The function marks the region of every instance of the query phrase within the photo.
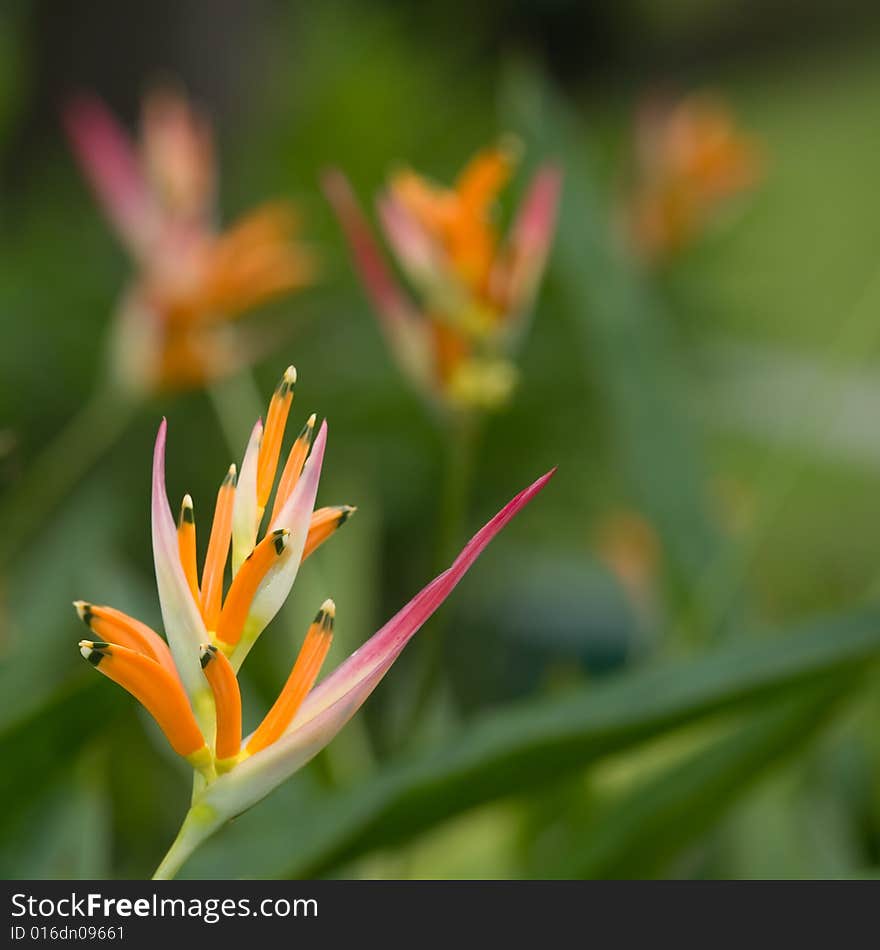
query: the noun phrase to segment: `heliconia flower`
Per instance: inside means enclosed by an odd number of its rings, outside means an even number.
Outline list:
[[[392,251],[413,292],[401,287],[387,265],[344,173],[334,169],[324,176],[324,189],[346,235],[355,263],[392,350],[405,374],[432,400],[452,408],[494,408],[506,402],[515,383],[516,371],[510,356],[521,335],[546,262],[554,231],[561,181],[560,170],[549,164],[537,170],[508,233],[503,237],[494,217],[496,201],[514,172],[517,148],[507,139],[474,155],[450,189],[429,182],[409,169],[397,172],[377,199],[377,216]]]
[[[692,95],[674,103],[649,102],[639,112],[636,118],[633,181],[624,208],[625,225],[630,242],[639,254],[648,261],[663,260],[677,253],[698,238],[729,199],[753,187],[761,176],[762,161],[757,143],[741,131],[728,107],[722,102],[704,95]]]
[[[200,386],[252,362],[265,347],[264,339],[235,324],[238,317],[273,298],[301,287],[314,278],[315,261],[306,248],[294,241],[296,215],[288,205],[279,202],[263,205],[221,233],[216,224],[216,170],[211,126],[181,96],[165,89],[147,95],[142,114],[140,141],[136,146],[99,99],[82,96],[70,102],[63,116],[74,153],[107,218],[135,262],[135,274],[118,307],[110,361],[117,377],[139,393]]]
[[[356,509],[348,505],[315,507],[327,436],[326,421],[315,431],[316,417],[312,414],[291,446],[280,476],[277,472],[297,373],[289,366],[272,397],[264,424],[255,426],[239,471],[233,464],[219,487],[204,563],[198,573],[195,505],[187,493],[174,520],[165,487],[166,422],[161,423],[154,449],[152,488],[152,536],[157,585],[166,640],[146,625],[113,608],[77,600],[75,608],[93,636],[80,642],[81,653],[90,663],[137,698],[153,716],[174,751],[187,760],[199,776],[192,805],[178,838],[156,875],[172,876],[194,848],[227,820],[253,805],[306,763],[338,733],[373,690],[411,638],[442,603],[492,538],[542,489],[554,472],[549,472],[519,494],[470,540],[450,568],[437,577],[334,673],[315,686],[332,641],[337,607],[326,599],[314,619],[278,699],[254,731],[244,736],[237,673],[247,654],[289,595],[301,563],[343,525]],[[231,579],[224,591],[224,577],[231,558]]]

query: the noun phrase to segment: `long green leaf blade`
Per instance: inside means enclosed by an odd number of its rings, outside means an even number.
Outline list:
[[[578,836],[579,845],[571,850],[571,860],[560,869],[560,876],[568,878],[643,878],[656,876],[688,845],[708,829],[773,764],[778,764],[801,751],[827,722],[838,701],[847,691],[836,676],[830,689],[826,684],[752,715],[733,732],[649,780],[596,817]]]

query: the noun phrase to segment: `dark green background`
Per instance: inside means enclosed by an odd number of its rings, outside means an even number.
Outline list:
[[[149,81],[176,76],[214,116],[219,141],[223,220],[277,195],[298,201],[325,267],[320,284],[257,317],[286,327],[290,337],[254,373],[265,396],[290,361],[299,369],[294,425],[315,409],[331,422],[320,502],[357,504],[358,516],[302,569],[290,604],[255,650],[244,681],[247,722],[256,722],[282,683],[308,619],[326,595],[338,602],[336,664],[433,576],[443,452],[441,435],[387,354],[316,180],[328,163],[345,167],[365,201],[400,161],[448,181],[470,154],[505,130],[525,140],[525,166],[505,202],[506,215],[538,160],[557,158],[567,174],[559,235],[521,359],[521,383],[511,407],[488,422],[466,520],[468,534],[535,476],[558,464],[557,478],[491,548],[345,732],[314,764],[208,845],[187,868],[191,875],[842,877],[876,874],[880,855],[880,686],[870,661],[880,653],[880,611],[867,607],[880,574],[880,256],[880,31],[867,4],[498,3],[478,13],[472,4],[262,3],[59,4],[6,2],[0,10],[0,483],[8,499],[32,478],[35,459],[93,392],[102,374],[105,332],[130,266],[93,204],[61,137],[57,110],[74,89],[96,90],[131,125]],[[7,877],[146,876],[173,836],[188,799],[187,775],[135,703],[81,663],[73,598],[105,602],[159,624],[149,540],[149,457],[159,417],[169,416],[169,493],[191,492],[202,520],[232,455],[208,397],[195,393],[150,403],[57,508],[33,513],[35,528],[0,581],[0,873]],[[608,228],[626,157],[633,109],[644,92],[660,87],[685,92],[707,88],[724,97],[766,153],[766,179],[662,273],[644,274],[617,254]],[[640,512],[662,539],[654,613],[640,620],[595,551],[599,525],[619,508]],[[416,734],[404,726],[426,640],[443,633],[444,686]],[[719,497],[735,484],[746,515],[732,527]]]

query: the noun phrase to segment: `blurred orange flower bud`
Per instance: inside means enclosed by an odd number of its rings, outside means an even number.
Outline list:
[[[639,513],[626,509],[618,509],[610,512],[601,521],[596,532],[595,541],[598,557],[608,568],[620,584],[637,614],[644,620],[653,615],[656,608],[657,585],[662,562],[662,544],[653,526]]]
[[[624,209],[625,224],[631,244],[648,262],[667,259],[697,240],[727,201],[755,186],[762,174],[762,159],[757,144],[741,131],[728,107],[722,101],[703,95],[693,95],[674,103],[649,102],[639,112],[636,118],[633,179]]]
[[[339,170],[325,175],[325,190],[348,239],[357,268],[399,364],[419,389],[435,402],[452,409],[491,409],[506,403],[514,387],[517,374],[510,354],[524,327],[552,243],[562,175],[554,165],[540,167],[506,236],[502,235],[494,216],[496,201],[513,174],[519,153],[516,143],[507,138],[497,145],[480,151],[465,167],[452,187],[440,186],[407,169],[396,172],[377,200],[378,217],[387,240],[415,295],[403,289],[389,270],[348,181]]]

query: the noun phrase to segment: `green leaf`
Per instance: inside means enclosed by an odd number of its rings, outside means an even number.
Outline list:
[[[866,684],[835,720],[834,728],[808,753],[770,775],[725,818],[708,859],[708,873],[743,879],[829,879],[859,875],[870,858],[871,795],[875,770],[865,746],[865,737],[877,727],[870,710],[878,687],[876,679]]]
[[[0,837],[0,876],[6,879],[100,879],[109,876],[111,846],[110,827],[113,816],[107,791],[108,758],[100,743],[91,743],[100,747],[86,749],[75,764],[56,782],[36,782],[31,786],[32,798],[23,818],[11,832]]]
[[[0,734],[0,800],[3,804],[0,827],[11,821],[21,809],[28,805],[35,791],[47,787],[63,770],[68,769],[78,754],[110,722],[113,711],[124,708],[125,698],[120,690],[106,688],[107,684],[96,680],[88,669],[76,678],[36,712],[7,726]]]
[[[238,820],[193,859],[187,873],[204,876],[237,874],[307,876],[323,873],[354,857],[404,840],[474,806],[551,781],[675,727],[720,711],[740,709],[766,700],[783,700],[788,693],[838,675],[857,672],[880,653],[880,610],[876,607],[841,616],[825,618],[768,641],[744,640],[726,645],[699,659],[642,670],[560,697],[523,703],[471,724],[461,735],[415,759],[392,766],[371,779],[333,796],[321,793],[306,798],[292,815],[275,809],[271,800]],[[266,840],[262,866],[225,865],[236,852],[236,840],[251,840],[262,833]],[[285,846],[283,828],[290,828],[289,845]]]
[[[846,689],[835,676],[831,686],[825,685],[774,705],[751,716],[730,733],[649,780],[599,814],[577,836],[577,845],[571,848],[569,860],[558,871],[558,876],[569,878],[643,878],[656,876],[689,844],[710,828],[732,803],[749,789],[767,768],[791,757],[803,749],[827,720]],[[852,677],[843,677],[848,686]]]

